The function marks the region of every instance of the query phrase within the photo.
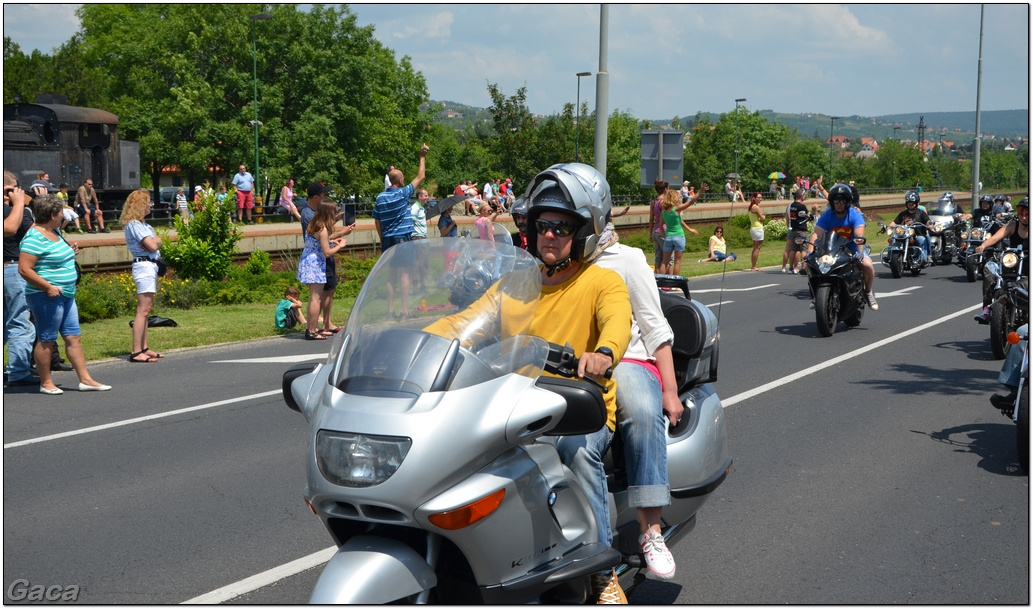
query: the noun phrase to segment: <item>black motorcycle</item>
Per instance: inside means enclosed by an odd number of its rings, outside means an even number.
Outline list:
[[[1007,339],[1008,335],[1022,325],[1028,322],[1029,314],[1029,280],[1026,270],[1027,253],[1021,248],[1007,248],[1001,252],[999,257],[988,261],[985,266],[985,274],[994,281],[990,311],[990,339],[991,349],[995,357],[999,359],[1005,358],[1011,346]]]
[[[961,214],[957,213],[957,208],[952,199],[941,198],[937,203],[936,207],[928,212],[931,225],[930,238],[930,258],[932,262],[946,265],[952,262],[959,249],[958,230]]]
[[[832,336],[839,321],[843,321],[848,327],[858,326],[862,321],[866,304],[864,283],[861,269],[851,247],[851,240],[830,230],[814,245],[815,249],[805,258],[809,288],[813,299],[819,333],[824,337]],[[864,238],[853,239],[857,247],[866,247]]]
[[[958,264],[964,268],[969,282],[974,282],[983,278],[985,263],[993,257],[994,251],[990,250],[980,253],[975,249],[982,244],[984,240],[993,234],[993,223],[986,224],[969,227],[961,233],[962,245],[958,257]]]
[[[929,228],[921,223],[914,223],[906,225],[887,226],[879,221],[880,230],[878,234],[889,234],[890,238],[889,245],[881,252],[881,260],[882,264],[889,267],[893,278],[900,278],[905,271],[909,271],[913,276],[917,276],[924,267],[931,264],[930,260],[925,258],[922,248],[917,244],[916,231],[920,228]]]

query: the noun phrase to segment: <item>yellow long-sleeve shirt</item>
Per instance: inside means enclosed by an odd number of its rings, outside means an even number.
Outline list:
[[[625,281],[613,271],[592,265],[583,265],[572,278],[556,286],[543,286],[528,329],[526,325],[527,302],[506,294],[505,278],[491,288],[466,310],[456,315],[441,319],[427,327],[425,331],[448,337],[458,336],[466,343],[475,343],[478,336],[499,333],[502,339],[520,332],[538,336],[550,342],[562,345],[569,343],[578,357],[604,346],[612,349],[615,364],[620,361],[629,344],[632,316],[630,301]],[[616,381],[610,379],[601,382],[609,389],[604,396],[607,409],[607,425],[612,431],[616,431]],[[477,318],[485,306],[497,310],[499,326],[493,329],[469,326],[465,320]]]

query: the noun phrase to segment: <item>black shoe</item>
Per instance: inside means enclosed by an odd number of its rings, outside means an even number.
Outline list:
[[[98,231],[96,227],[95,227],[88,229],[88,232],[92,234],[96,234]]]
[[[105,233],[109,233],[112,231],[106,227],[102,229],[101,232]]]
[[[31,376],[20,379],[13,381],[9,381],[5,384],[9,387],[36,386],[40,385],[40,380],[38,376]]]
[[[74,367],[67,363],[61,362],[62,363],[52,364],[51,367],[51,371],[73,371]]]
[[[990,397],[990,401],[994,407],[1003,410],[1012,408],[1017,396],[1017,390],[1013,389],[1009,394],[1003,395],[995,393]]]

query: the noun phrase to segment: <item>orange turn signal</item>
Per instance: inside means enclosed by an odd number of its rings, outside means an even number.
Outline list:
[[[1006,336],[1007,342],[1011,345],[1016,345],[1021,339],[1017,332],[1011,332]]]
[[[487,496],[455,510],[434,514],[429,517],[430,522],[441,529],[450,530],[457,530],[473,524],[493,513],[501,503],[505,495],[505,489],[503,488]]]

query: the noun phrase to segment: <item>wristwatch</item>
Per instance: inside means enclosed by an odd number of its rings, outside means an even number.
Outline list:
[[[615,362],[614,361],[614,355],[611,349],[607,347],[603,346],[596,349],[595,353],[599,353],[607,356],[611,359],[611,363]]]

